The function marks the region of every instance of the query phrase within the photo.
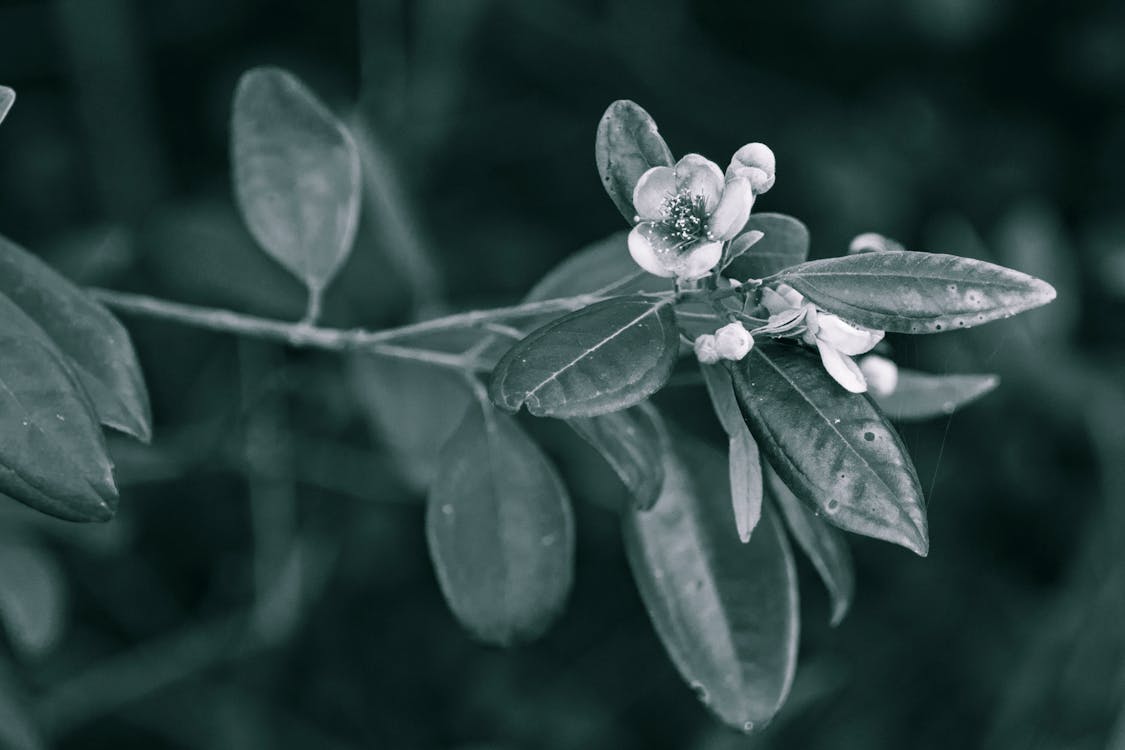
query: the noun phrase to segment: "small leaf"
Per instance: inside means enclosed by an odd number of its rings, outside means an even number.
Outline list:
[[[0,85],[0,123],[3,122],[14,103],[16,96],[15,91],[8,87]]]
[[[871,394],[874,400],[889,418],[900,421],[912,421],[947,415],[992,391],[999,383],[999,377],[995,375],[962,374],[934,375],[899,368],[896,388],[890,395]]]
[[[0,618],[16,650],[31,657],[45,653],[58,641],[64,621],[65,597],[62,572],[54,559],[43,550],[21,542],[6,540],[0,547]]]
[[[664,492],[652,511],[627,513],[624,522],[625,543],[633,576],[658,634],[680,674],[691,685],[706,705],[728,724],[743,731],[762,727],[771,719],[787,698],[795,671],[799,628],[797,581],[791,551],[775,515],[767,510],[759,531],[744,545],[731,533],[728,512],[729,493],[720,453],[677,435],[678,455],[666,454]]]
[[[804,262],[808,256],[810,239],[807,227],[797,219],[783,214],[773,213],[752,214],[742,233],[732,241],[731,252],[735,258],[724,275],[739,279],[760,279]],[[743,248],[754,237],[753,232],[761,232],[764,236]]]
[[[631,294],[643,292],[660,292],[671,291],[673,287],[671,279],[655,276],[639,268],[630,256],[627,245],[627,232],[618,232],[579,250],[550,271],[536,284],[526,298],[525,303],[588,294]]]
[[[494,411],[491,407],[472,405],[442,451],[440,469],[429,494],[426,519],[427,539],[441,588],[449,605],[462,624],[483,641],[504,645],[531,639],[543,632],[561,610],[572,583],[574,534],[572,513],[568,496],[552,465],[512,417]]]
[[[636,507],[642,511],[651,508],[659,496],[664,482],[663,447],[665,441],[664,428],[659,413],[650,404],[642,403],[632,408],[590,418],[574,418],[566,420],[572,429],[596,449],[621,479],[634,498]]]
[[[927,526],[923,496],[916,472],[899,436],[865,396],[847,392],[828,375],[815,355],[801,347],[765,342],[754,347],[746,358],[730,368],[736,392],[750,429],[770,463],[799,498],[822,513],[829,522],[850,531],[896,543],[924,556],[928,549]]]
[[[609,106],[599,124],[596,137],[596,163],[605,189],[621,213],[631,224],[637,215],[633,205],[633,191],[640,178],[650,167],[673,165],[672,154],[657,130],[656,124],[646,111],[632,101],[619,100]]]
[[[263,67],[250,70],[239,81],[233,104],[231,147],[236,195],[247,226],[262,248],[305,284],[315,296],[329,283],[351,251],[359,216],[361,171],[358,149],[347,128],[297,79],[279,68]]]
[[[151,415],[148,395],[139,364],[128,333],[115,317],[83,291],[31,254],[0,236],[0,294],[6,295],[51,338],[56,346],[71,362],[102,423],[147,443],[151,437]]]
[[[855,581],[854,566],[846,539],[842,533],[824,521],[800,502],[773,471],[766,467],[766,484],[775,503],[779,507],[796,542],[809,559],[828,591],[831,602],[830,624],[834,626],[839,624],[847,614],[854,596]]]
[[[678,353],[678,335],[673,308],[666,302],[637,297],[622,297],[595,304],[565,316],[534,331],[510,349],[495,368],[490,386],[490,397],[499,407],[514,412],[525,404],[532,415],[555,417],[595,416],[629,407],[649,397],[668,381]]]
[[[438,467],[438,455],[442,446],[462,419],[466,406],[473,400],[464,378],[455,372],[424,363],[370,354],[360,354],[350,358],[349,365],[352,386],[366,417],[378,436],[390,449],[397,467],[411,486],[418,490],[424,490],[430,486]]]
[[[1014,270],[982,261],[949,255],[904,251],[883,251],[812,261],[781,272],[777,277],[828,311],[861,325],[886,331],[917,334],[971,327],[1043,305],[1055,299],[1055,290],[1044,281]]]
[[[0,491],[41,512],[74,521],[110,520],[116,510],[117,494],[102,432],[95,418],[92,407],[69,363],[37,325],[5,296],[0,293],[0,350],[3,354],[3,365],[0,369]]]
[[[701,365],[705,383],[714,409],[729,439],[728,454],[731,497],[737,531],[741,541],[747,542],[760,519],[763,494],[761,463],[757,444],[747,427],[741,413],[729,374],[724,367],[717,365]]]

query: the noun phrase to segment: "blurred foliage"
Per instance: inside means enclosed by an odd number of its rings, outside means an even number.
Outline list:
[[[114,439],[121,514],[108,526],[72,526],[0,505],[1,589],[0,746],[77,748],[809,748],[1105,748],[1125,745],[1125,500],[1121,317],[1125,309],[1125,44],[1125,10],[1119,3],[952,0],[762,3],[710,0],[359,0],[161,0],[18,0],[0,3],[0,75],[20,96],[0,131],[0,229],[77,281],[297,319],[305,307],[300,286],[256,248],[234,209],[227,156],[229,101],[239,74],[255,64],[291,68],[336,111],[358,117],[370,179],[355,252],[325,297],[327,323],[379,327],[447,307],[513,302],[545,271],[577,247],[623,228],[593,169],[593,132],[607,103],[627,96],[650,110],[674,150],[725,155],[749,139],[768,143],[779,156],[779,182],[757,208],[799,215],[812,229],[812,257],[838,253],[859,232],[881,231],[913,249],[954,252],[1019,267],[1056,285],[1059,302],[1031,316],[933,340],[891,341],[903,365],[938,372],[999,372],[1000,389],[956,417],[902,429],[929,494],[932,550],[924,560],[882,543],[854,538],[858,597],[846,621],[833,630],[811,567],[799,568],[806,592],[800,668],[791,701],[767,732],[747,738],[717,727],[680,681],[657,642],[626,568],[615,514],[625,492],[590,448],[557,426],[524,420],[543,439],[578,501],[577,585],[567,613],[543,641],[508,652],[477,646],[447,613],[425,551],[421,497],[364,415],[374,387],[336,356],[287,351],[154,322],[129,320],[150,386],[157,434],[150,448]],[[679,415],[708,415],[701,388],[674,388],[660,398]],[[5,604],[41,580],[23,608]]]

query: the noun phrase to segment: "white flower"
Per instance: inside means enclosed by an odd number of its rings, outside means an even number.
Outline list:
[[[859,367],[865,378],[871,391],[875,394],[881,396],[889,396],[897,389],[899,373],[897,365],[889,359],[878,355],[870,354],[859,360]]]
[[[696,355],[700,363],[709,365],[718,363],[721,358],[717,349],[716,337],[711,334],[704,334],[697,337],[692,344]]]
[[[719,357],[733,361],[739,361],[747,355],[753,346],[754,340],[750,332],[739,322],[733,322],[718,329],[714,335],[715,347]]]

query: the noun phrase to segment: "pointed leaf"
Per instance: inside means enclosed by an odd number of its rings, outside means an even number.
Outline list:
[[[0,124],[4,121],[15,100],[16,96],[15,91],[8,87],[0,85]]]
[[[624,522],[625,543],[633,575],[658,634],[679,672],[711,710],[729,725],[746,731],[767,724],[787,698],[795,670],[799,624],[797,582],[791,552],[775,514],[767,510],[760,528],[746,545],[730,533],[729,494],[721,453],[677,436],[678,456],[666,454],[664,493],[651,511],[627,513]]]
[[[295,77],[278,68],[264,67],[248,70],[239,81],[233,104],[231,148],[236,195],[247,226],[261,247],[316,294],[326,286],[351,252],[359,215],[360,185],[360,158],[355,142],[345,126]]]
[[[921,334],[975,326],[1043,305],[1055,299],[1055,290],[1046,282],[1015,270],[982,261],[949,255],[904,251],[883,251],[812,261],[781,272],[776,279],[787,283],[821,307],[846,319],[865,326],[886,331]]]
[[[668,302],[636,297],[622,297],[595,304],[565,316],[538,329],[519,342],[503,357],[494,370],[490,387],[491,398],[501,408],[514,412],[525,404],[532,415],[556,417],[594,416],[626,408],[648,398],[668,381],[678,353],[678,334],[674,312]]]
[[[763,494],[761,466],[757,443],[749,431],[742,416],[729,374],[725,367],[718,365],[701,365],[705,383],[714,409],[729,439],[728,453],[731,496],[737,532],[741,541],[747,542],[760,519]]]
[[[148,396],[142,373],[128,333],[116,318],[79,288],[32,255],[7,239],[0,237],[0,294],[6,295],[51,338],[56,346],[70,361],[82,385],[93,403],[101,423],[148,443],[151,437],[151,414]]]
[[[0,619],[17,651],[32,657],[42,654],[54,645],[61,634],[64,621],[65,593],[63,586],[63,574],[55,560],[45,551],[35,546],[12,540],[6,540],[0,547]]]
[[[671,291],[673,287],[672,280],[650,274],[639,268],[630,256],[627,245],[627,232],[618,232],[579,250],[550,271],[535,285],[524,301],[529,302],[587,294],[631,294],[641,292],[656,292]]]
[[[36,324],[5,296],[0,294],[0,350],[3,354],[3,365],[0,369],[0,491],[42,512],[72,521],[109,520],[115,512],[118,497],[102,432],[94,416],[93,408],[68,362]]]
[[[643,403],[631,408],[595,417],[567,419],[567,423],[599,452],[633,495],[636,507],[642,511],[651,508],[659,496],[664,482],[663,447],[666,440],[660,415],[650,404]]]
[[[462,624],[483,641],[504,645],[531,639],[543,632],[561,610],[570,589],[573,575],[574,524],[568,496],[552,465],[512,417],[473,404],[441,452],[440,469],[429,494],[426,519],[428,545],[445,599]]]
[[[784,517],[787,525],[798,545],[807,556],[828,590],[831,603],[830,624],[834,626],[839,624],[847,614],[854,596],[855,581],[853,561],[844,535],[802,504],[768,466],[765,470],[766,482],[771,496]]]
[[[765,343],[755,346],[746,358],[730,367],[736,393],[750,429],[769,462],[798,497],[824,514],[827,521],[847,530],[902,545],[922,556],[928,551],[927,525],[922,490],[912,463],[899,436],[865,396],[847,392],[829,376],[816,356],[804,348],[778,343]]]
[[[673,166],[672,154],[657,130],[656,124],[646,111],[632,101],[619,100],[609,106],[599,124],[596,137],[596,163],[605,189],[625,218],[631,223],[635,220],[636,212],[633,205],[633,190],[643,173],[654,166]]]
[[[964,374],[936,375],[899,368],[897,386],[890,395],[871,394],[874,400],[889,418],[900,421],[922,420],[940,416],[947,416],[960,408],[990,392],[999,385],[998,375],[978,374]]]
[[[752,214],[741,235],[732,241],[731,254],[737,256],[725,272],[726,276],[743,280],[751,278],[760,279],[804,262],[808,256],[810,241],[808,229],[801,221],[787,215],[775,213]],[[761,232],[764,236],[743,248],[754,237],[753,232]]]

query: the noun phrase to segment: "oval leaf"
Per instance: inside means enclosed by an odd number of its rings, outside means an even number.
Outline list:
[[[357,226],[360,202],[360,157],[354,140],[342,123],[295,77],[278,68],[262,67],[245,72],[238,85],[233,104],[231,143],[235,192],[246,224],[261,247],[316,294],[326,286],[350,253]]]
[[[52,557],[39,548],[7,540],[0,547],[0,618],[13,644],[19,652],[33,657],[44,653],[54,645],[61,634],[64,621],[65,596],[62,572]]]
[[[534,331],[508,351],[495,368],[490,385],[490,397],[499,407],[514,412],[526,403],[529,412],[536,416],[567,417],[595,416],[629,407],[647,398],[667,382],[678,355],[678,334],[674,312],[667,302],[638,297],[622,297],[595,304],[565,316]]]
[[[746,542],[760,519],[763,491],[760,458],[757,445],[747,427],[741,413],[729,374],[724,367],[717,365],[701,365],[704,380],[715,412],[729,439],[728,453],[731,496],[738,535],[741,541]]]
[[[16,96],[15,91],[8,87],[0,85],[0,124],[4,121],[15,100]]]
[[[659,496],[664,482],[663,447],[665,442],[664,429],[659,413],[651,405],[643,403],[632,408],[595,417],[566,419],[574,431],[593,446],[617,474],[633,496],[637,509],[644,510],[651,508]]]
[[[441,588],[450,608],[466,628],[482,640],[502,645],[531,639],[543,632],[561,610],[571,586],[573,574],[573,518],[568,496],[553,466],[513,419],[490,408],[472,406],[441,452],[440,469],[428,496],[426,523],[428,544]]]
[[[799,498],[820,511],[828,521],[846,530],[900,544],[924,557],[928,549],[927,524],[923,497],[916,471],[898,435],[866,397],[845,391],[828,375],[815,355],[800,347],[776,343],[764,343],[754,347],[746,358],[730,368],[736,392],[748,425],[770,463]]]
[[[889,395],[871,394],[874,400],[889,418],[901,421],[922,420],[939,416],[946,416],[965,405],[991,392],[999,383],[999,377],[995,375],[962,374],[938,375],[900,369],[895,390]]]
[[[82,521],[109,520],[117,506],[117,493],[101,430],[94,416],[93,409],[69,363],[35,323],[4,295],[0,295],[0,347],[4,360],[0,372],[0,491],[42,512],[68,520]]]
[[[6,295],[51,338],[56,346],[70,361],[83,387],[93,403],[100,422],[146,442],[151,439],[151,414],[148,396],[142,373],[128,333],[115,317],[80,289],[37,258],[7,239],[0,237],[0,294]]]
[[[791,551],[774,514],[766,512],[761,529],[744,545],[731,533],[728,512],[729,493],[720,453],[677,436],[680,456],[666,454],[664,492],[654,508],[647,512],[629,512],[624,519],[625,543],[633,575],[657,632],[677,669],[708,707],[729,725],[744,730],[762,727],[773,717],[788,695],[795,670],[799,627],[797,583]]]
[[[599,124],[596,136],[596,163],[605,189],[621,213],[631,224],[637,215],[633,205],[633,190],[643,173],[654,166],[673,166],[672,154],[657,130],[656,124],[646,111],[630,100],[619,100],[609,106]]]
[[[730,253],[732,260],[725,275],[737,279],[760,279],[804,262],[808,256],[810,239],[807,227],[797,219],[783,214],[773,213],[751,214],[742,233],[732,241]],[[761,238],[755,240],[754,232],[762,232]]]
[[[812,261],[781,272],[777,277],[826,310],[863,326],[894,332],[922,334],[975,326],[1043,305],[1055,299],[1055,290],[1046,282],[1015,270],[982,261],[949,255],[904,251],[883,251]]]
[[[828,590],[831,603],[830,624],[834,626],[839,624],[847,614],[854,596],[855,582],[854,566],[846,540],[841,532],[825,522],[798,500],[773,471],[765,467],[766,482],[771,496],[781,511],[790,530],[798,545],[807,556]]]
[[[628,252],[626,232],[618,232],[579,250],[546,274],[533,288],[524,301],[530,302],[588,294],[632,294],[642,292],[664,292],[673,290],[672,280],[650,274],[637,266]]]

